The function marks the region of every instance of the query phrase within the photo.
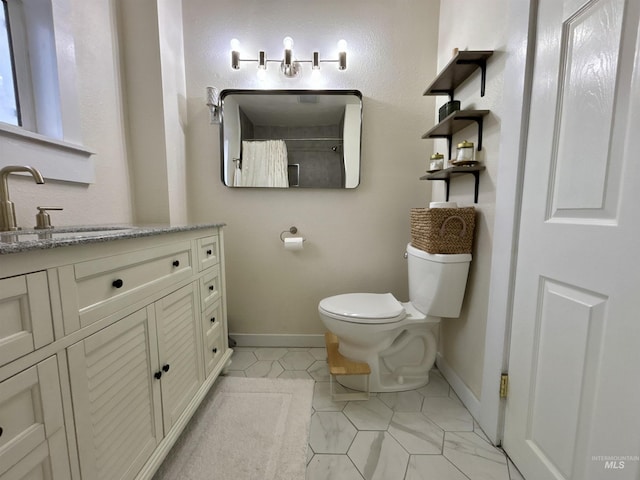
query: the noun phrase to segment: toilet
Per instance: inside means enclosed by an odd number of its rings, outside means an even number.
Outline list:
[[[414,389],[426,385],[429,380],[429,372],[434,364],[436,356],[438,327],[442,317],[458,317],[462,306],[471,254],[431,254],[413,247],[409,243],[406,250],[408,262],[409,302],[401,303],[390,293],[348,293],[325,298],[319,302],[318,310],[321,319],[326,328],[338,337],[340,354],[353,360],[368,363],[370,367],[369,390],[373,392],[394,392]],[[366,390],[366,379],[361,376],[342,376],[337,378],[338,382],[346,387],[362,391]]]

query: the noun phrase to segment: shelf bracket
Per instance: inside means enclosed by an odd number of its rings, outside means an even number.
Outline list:
[[[479,192],[479,177],[480,171],[476,170],[474,171],[456,171],[452,173],[446,177],[442,178],[423,178],[423,179],[443,181],[445,182],[445,201],[449,201],[450,193],[450,181],[452,177],[465,174],[472,174],[474,177],[474,203],[478,204]]]
[[[476,122],[478,129],[478,145],[477,150],[480,151],[482,150],[483,125],[483,117],[465,117],[461,116],[456,119],[464,120],[468,120]],[[449,154],[451,159],[451,144],[449,147]]]
[[[445,94],[449,96],[450,101],[453,101],[454,93],[454,89],[432,89],[432,94],[436,95]]]
[[[483,124],[483,117],[457,117],[456,120],[471,120],[477,124],[478,132],[478,146],[477,150],[480,151],[482,150]],[[452,159],[452,142],[453,134],[434,134],[429,137],[432,138],[446,138],[447,142],[448,150],[448,160]]]
[[[481,72],[481,78],[480,95],[482,98],[485,94],[486,74],[486,59],[480,59],[478,60],[459,60],[455,63],[460,64],[472,64],[476,65],[480,68]],[[452,91],[450,94],[452,100]]]
[[[450,183],[450,178],[445,178],[447,179],[444,179],[445,184],[445,188],[446,194],[445,201],[447,202],[449,201]]]
[[[475,179],[474,199],[474,203],[478,204],[479,188],[479,173],[480,172],[476,171],[475,172],[471,172],[473,175]]]

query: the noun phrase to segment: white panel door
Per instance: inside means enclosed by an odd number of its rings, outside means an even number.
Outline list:
[[[640,131],[640,37],[637,32],[640,4],[637,0],[539,0],[536,48],[517,263],[509,368],[510,386],[506,406],[504,448],[528,480],[558,479],[595,480],[640,478],[640,322],[637,315],[640,280],[640,255],[637,250],[640,236],[640,164],[638,138]]]
[[[153,307],[147,307],[90,336],[68,348],[70,378],[82,478],[94,480],[116,480],[133,479],[163,438],[157,345]]]
[[[194,284],[190,284],[157,301],[155,305],[158,342],[158,349],[162,373],[161,382],[164,428],[165,435],[188,405],[203,382],[202,340],[201,339],[199,305],[195,291]]]

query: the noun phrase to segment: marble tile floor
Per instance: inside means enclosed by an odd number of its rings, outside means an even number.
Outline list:
[[[264,348],[236,347],[227,374],[231,376],[256,377],[309,378],[315,381],[307,463],[306,480],[525,480],[501,449],[493,447],[475,421],[439,372],[434,368],[429,384],[422,388],[406,392],[373,394],[368,401],[333,402],[329,392],[329,377],[325,348]]]

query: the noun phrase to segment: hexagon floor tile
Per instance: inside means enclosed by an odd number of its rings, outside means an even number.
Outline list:
[[[408,465],[409,455],[402,447],[388,432],[380,431],[360,431],[356,436],[352,445],[347,454],[357,468],[366,480],[382,480],[399,479],[404,477]]]
[[[279,361],[283,367],[287,370],[305,370],[317,360],[306,351],[301,352],[299,351],[293,351],[289,352],[279,359]]]
[[[391,420],[388,431],[410,454],[441,454],[442,452],[444,437],[444,431],[428,419],[421,413],[409,413],[399,412],[394,414]]]
[[[315,455],[309,463],[307,467],[307,473],[306,480],[363,480],[363,478],[351,461],[347,455]]]
[[[342,412],[315,412],[311,419],[309,443],[314,452],[317,454],[325,453],[330,454],[345,454],[357,433],[356,429],[349,421]]]
[[[360,430],[386,430],[393,415],[393,411],[378,398],[372,397],[367,401],[351,402],[344,408],[343,412],[356,427]]]

